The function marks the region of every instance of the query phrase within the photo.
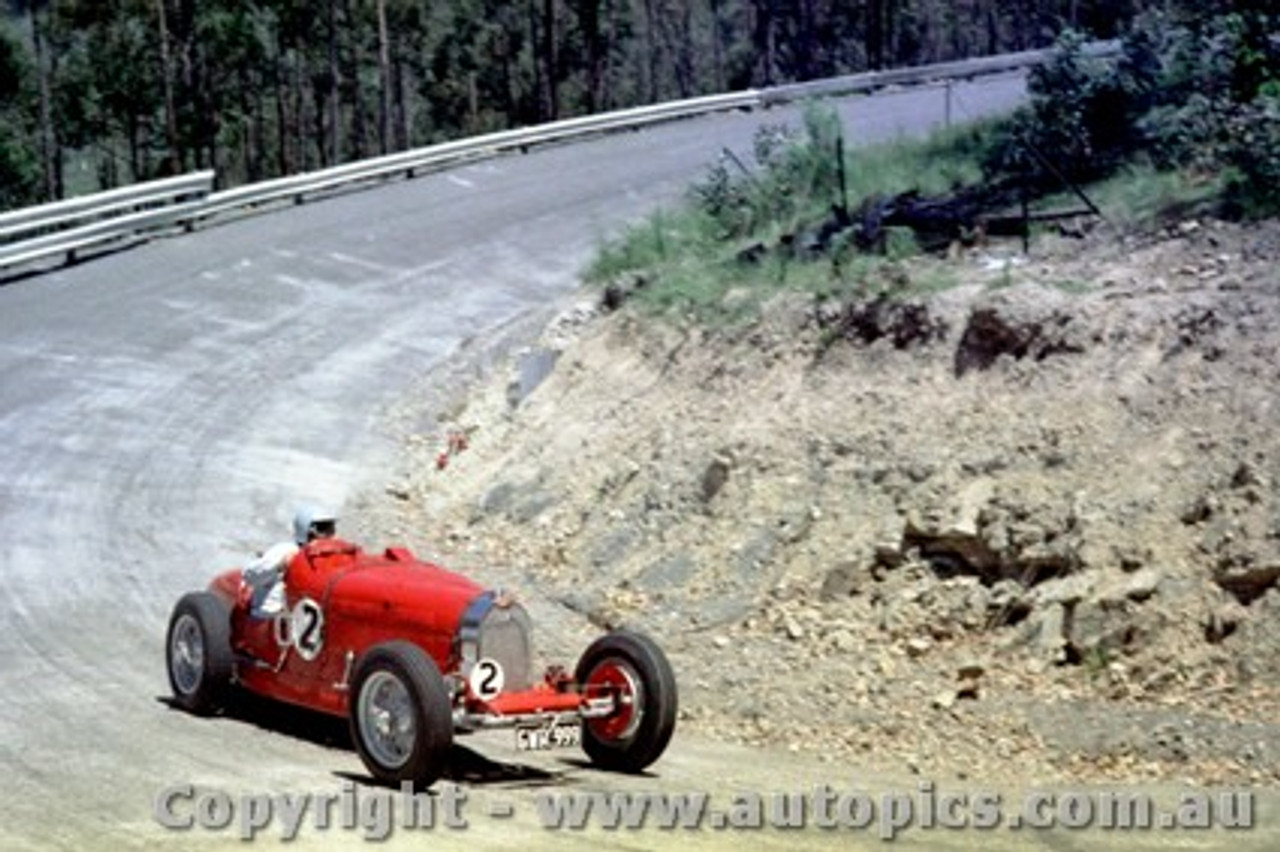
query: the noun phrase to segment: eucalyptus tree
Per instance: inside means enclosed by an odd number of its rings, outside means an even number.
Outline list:
[[[33,134],[36,125],[33,93],[29,84],[32,78],[31,57],[16,26],[7,21],[0,21],[0,209],[27,204],[40,198],[42,173]]]

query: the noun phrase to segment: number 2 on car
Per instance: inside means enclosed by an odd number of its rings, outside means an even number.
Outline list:
[[[311,598],[303,597],[290,611],[277,616],[274,624],[275,640],[282,648],[291,646],[295,647],[300,657],[308,661],[315,659],[323,647],[323,633],[324,621],[323,612],[319,604]]]
[[[491,658],[483,658],[475,663],[468,677],[468,685],[473,695],[482,700],[488,701],[498,696],[502,691],[505,685],[505,674],[500,664]]]

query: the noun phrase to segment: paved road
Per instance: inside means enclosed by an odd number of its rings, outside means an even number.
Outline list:
[[[0,569],[6,601],[0,608],[0,849],[71,849],[238,844],[224,833],[167,834],[152,817],[153,798],[171,783],[190,782],[235,792],[331,791],[362,769],[354,753],[322,744],[333,732],[322,726],[305,738],[242,720],[194,720],[166,708],[162,634],[175,597],[285,533],[289,508],[302,496],[342,504],[386,475],[394,463],[394,444],[379,430],[380,415],[414,379],[448,361],[467,340],[479,340],[571,292],[581,263],[598,237],[676,194],[725,145],[747,152],[756,125],[796,117],[788,111],[707,118],[515,156],[233,222],[0,286]],[[652,778],[616,779],[553,761],[540,764],[562,786],[685,790],[839,780],[852,772],[781,755],[761,755],[679,738]],[[490,765],[467,785],[480,803],[508,796],[519,811],[512,821],[475,820],[471,830],[430,842],[521,847],[548,842],[527,808],[542,775],[514,762]],[[943,93],[934,88],[841,102],[847,128],[858,142],[916,131],[943,119]],[[958,113],[1004,109],[1022,97],[1021,81],[1009,76],[960,87]],[[559,838],[562,845],[651,846],[626,833]],[[352,832],[312,832],[303,840],[331,846],[359,839]],[[511,760],[504,744],[476,752]]]

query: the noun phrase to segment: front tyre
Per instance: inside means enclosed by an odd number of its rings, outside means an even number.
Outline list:
[[[583,720],[583,748],[594,764],[608,770],[631,773],[638,773],[655,761],[667,747],[674,729],[677,712],[677,689],[673,670],[661,649],[645,635],[628,631],[618,631],[601,636],[585,650],[576,668],[576,682],[587,697],[614,696],[616,704],[614,711],[606,716]]]
[[[185,594],[176,605],[170,619],[166,641],[166,663],[175,704],[192,713],[208,715],[222,709],[230,690],[233,675],[234,659],[230,639],[230,606],[220,597],[208,591]]]
[[[349,699],[349,717],[352,740],[368,771],[380,782],[395,787],[408,780],[419,790],[427,788],[443,773],[452,743],[452,712],[448,693],[438,667],[418,646],[408,642],[397,641],[375,646],[362,657],[354,672]]]

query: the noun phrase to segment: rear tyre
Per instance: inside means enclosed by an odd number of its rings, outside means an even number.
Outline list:
[[[223,709],[230,694],[234,667],[234,658],[230,640],[230,606],[219,596],[206,591],[185,594],[176,605],[170,619],[166,641],[166,660],[169,679],[175,705],[199,715],[208,715]]]
[[[382,783],[393,786],[409,781],[419,790],[426,788],[443,774],[453,738],[451,705],[444,681],[436,664],[417,646],[409,642],[397,641],[375,646],[362,657],[354,672],[349,699],[349,721],[352,740],[368,771]]]
[[[618,704],[610,715],[583,721],[583,748],[593,763],[603,769],[636,774],[658,759],[669,743],[674,730],[678,703],[676,681],[669,662],[657,644],[645,635],[627,631],[618,631],[601,636],[585,650],[576,668],[576,681],[587,696],[613,695]]]

